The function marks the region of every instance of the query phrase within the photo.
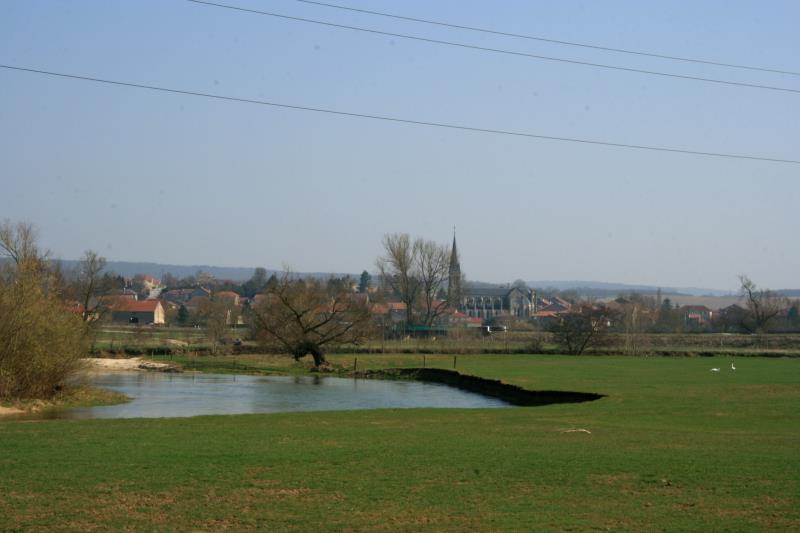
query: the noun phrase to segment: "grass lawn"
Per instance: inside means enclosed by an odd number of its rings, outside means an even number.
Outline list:
[[[177,529],[354,530],[445,531],[536,530],[800,530],[800,359],[738,359],[736,372],[729,370],[730,360],[719,358],[655,358],[458,355],[458,371],[535,388],[604,393],[609,397],[591,403],[485,410],[391,410],[128,420],[0,422],[0,530]],[[238,357],[237,368],[298,372],[303,369],[286,359]],[[421,366],[421,356],[358,356],[359,367]],[[426,365],[452,368],[453,356],[427,356]],[[224,370],[232,358],[197,358],[205,364]],[[332,356],[333,361],[351,366],[354,356]],[[579,427],[592,432],[562,432]]]

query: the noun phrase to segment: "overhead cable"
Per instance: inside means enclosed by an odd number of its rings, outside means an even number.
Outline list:
[[[201,0],[185,0],[190,3],[232,10],[245,13],[267,16],[300,22],[380,35],[412,40],[441,45],[528,58],[598,68],[672,78],[726,85],[792,93],[800,93],[800,89],[716,79],[626,67],[562,58],[541,55],[496,48],[486,47],[455,42],[383,31],[374,29],[347,25],[287,15]]]
[[[463,25],[441,21],[405,16],[330,3],[311,0],[295,0],[296,2],[366,14],[450,28],[491,34],[508,37],[539,41],[554,44],[593,49],[602,51],[619,53],[701,64],[730,68],[741,69],[789,75],[800,76],[800,72],[748,65],[728,63],[704,59],[685,57],[638,50],[627,49],[537,36]]]
[[[789,164],[800,164],[800,160],[784,159],[773,157],[728,153],[714,152],[658,146],[639,145],[601,140],[574,138],[471,126],[371,114],[297,105],[193,91],[115,80],[9,65],[0,64],[0,68],[15,71],[33,73],[53,77],[73,79],[103,84],[136,88],[175,94],[208,98],[218,100],[261,105],[294,110],[298,110],[342,116],[392,122],[420,126],[434,127],[473,132],[527,138],[620,148],[675,153],[692,155]]]

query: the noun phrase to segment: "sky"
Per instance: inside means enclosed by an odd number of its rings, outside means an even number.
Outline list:
[[[402,232],[448,244],[456,227],[462,269],[469,279],[491,282],[530,280],[583,280],[735,290],[739,273],[747,273],[760,287],[800,288],[797,210],[800,199],[800,165],[624,149],[378,121],[106,85],[0,68],[0,219],[35,223],[43,244],[59,257],[72,260],[90,248],[113,260],[344,272],[373,271],[384,234]],[[669,78],[480,51],[333,28],[176,0],[5,0],[0,3],[0,64],[277,103],[553,136],[800,160],[800,94]],[[789,1],[640,2],[636,1],[336,0],[347,6],[549,38],[800,72],[799,2]],[[553,57],[800,90],[800,77],[643,57],[413,23],[288,0],[218,0],[230,5],[392,32]]]

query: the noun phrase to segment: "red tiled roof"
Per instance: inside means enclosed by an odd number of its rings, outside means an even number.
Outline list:
[[[239,296],[236,292],[230,291],[220,291],[213,294],[214,297],[229,298],[234,299],[239,298]]]
[[[160,303],[158,300],[146,300],[136,301],[123,299],[114,303],[113,308],[114,311],[129,312],[154,312]]]

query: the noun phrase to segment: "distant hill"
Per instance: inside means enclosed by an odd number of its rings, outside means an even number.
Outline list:
[[[196,275],[198,271],[207,272],[219,280],[247,281],[253,274],[255,267],[223,267],[207,265],[179,265],[143,262],[108,261],[107,270],[126,277],[131,277],[137,274],[144,274],[159,278],[168,272],[177,277]],[[614,297],[621,293],[636,292],[655,295],[659,287],[655,286],[578,280],[535,280],[526,282],[529,287],[540,289],[575,290],[579,295],[603,298]],[[715,289],[690,287],[660,287],[664,297],[672,295],[691,296],[730,297],[738,296],[738,292]],[[296,276],[323,279],[348,275],[356,281],[361,274],[356,273],[314,272],[295,272]],[[800,297],[800,289],[782,289],[777,292],[787,297],[796,298]],[[470,280],[469,285],[476,287],[497,287],[505,284],[490,283]],[[78,262],[74,260],[60,260],[64,267],[72,269]],[[268,275],[281,273],[281,270],[267,269]]]
[[[527,281],[529,286],[542,289],[575,290],[580,294],[590,296],[611,296],[627,292],[637,292],[645,294],[655,294],[660,287],[663,295],[714,296],[735,296],[736,292],[716,289],[689,287],[662,287],[643,285],[576,280],[570,281],[544,280],[546,281]]]
[[[149,275],[160,279],[164,274],[169,273],[179,278],[194,275],[199,271],[208,273],[220,280],[245,281],[252,277],[255,267],[222,267],[206,265],[178,265],[143,262],[108,261],[106,269],[124,277],[131,277],[137,274]],[[295,275],[303,277],[311,277],[323,279],[333,276],[339,277],[347,275],[357,280],[360,274],[353,274],[321,272],[296,272]],[[75,260],[61,260],[62,265],[68,269],[73,267],[79,262]],[[268,275],[275,274],[280,274],[284,271],[267,269]]]

